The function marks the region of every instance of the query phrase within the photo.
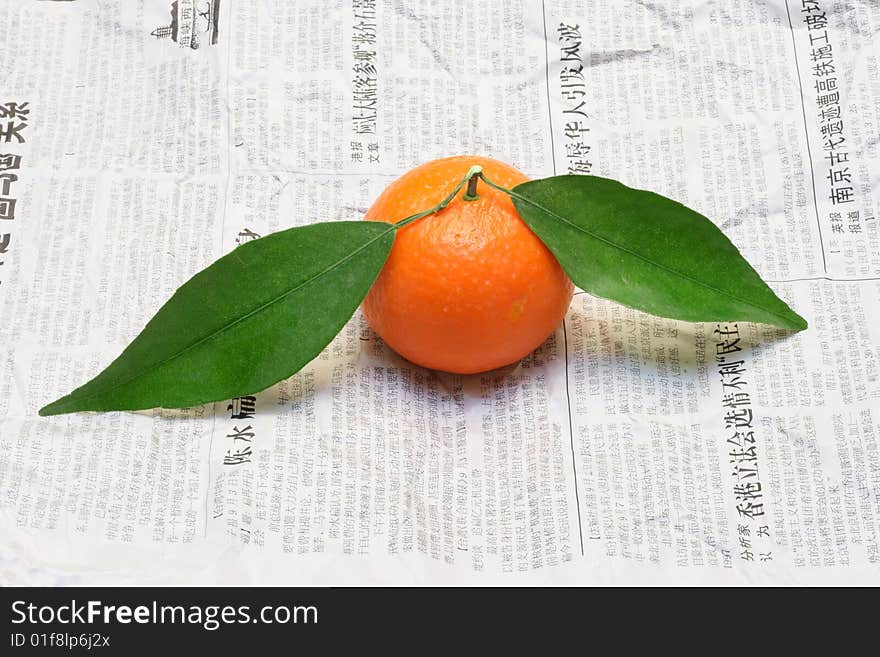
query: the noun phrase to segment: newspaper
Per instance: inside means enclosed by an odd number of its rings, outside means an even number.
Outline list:
[[[828,0],[508,1],[469,3],[410,1],[105,0],[1,1],[0,18],[0,581],[5,584],[392,583],[466,584],[773,583],[880,583],[880,56],[877,2]],[[323,354],[298,374],[257,395],[184,410],[37,417],[38,408],[92,377],[114,358],[183,281],[240,243],[296,224],[359,218],[392,178],[431,158],[463,153],[494,156],[537,178],[566,173],[603,175],[677,199],[715,220],[774,289],[811,323],[797,335],[753,324],[690,324],[652,317],[578,292],[560,329],[518,365],[480,375],[459,376],[420,369],[388,350],[358,314]]]

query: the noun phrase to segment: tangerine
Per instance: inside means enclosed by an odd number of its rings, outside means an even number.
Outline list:
[[[480,181],[475,200],[464,200],[464,188],[444,209],[400,228],[386,263],[363,303],[363,311],[370,326],[391,348],[410,361],[427,368],[463,374],[483,372],[518,361],[545,341],[560,323],[570,304],[574,286],[552,253],[521,219],[508,195]],[[399,177],[379,196],[365,215],[365,220],[395,222],[439,204],[464,177],[472,165],[479,165],[489,180],[508,189],[529,179],[523,173],[495,159],[473,156],[456,156],[429,161]]]

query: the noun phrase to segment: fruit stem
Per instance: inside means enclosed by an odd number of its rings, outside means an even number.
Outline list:
[[[467,188],[463,197],[463,200],[468,201],[472,201],[479,198],[476,192],[478,180],[482,175],[482,167],[478,165],[474,165],[469,170],[465,177],[468,182]]]

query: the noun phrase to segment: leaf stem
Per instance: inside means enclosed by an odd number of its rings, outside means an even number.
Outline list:
[[[486,184],[493,188],[497,190],[505,193],[512,196],[516,195],[511,190],[501,186],[495,183],[490,180],[481,172],[479,172],[478,177],[482,179]]]

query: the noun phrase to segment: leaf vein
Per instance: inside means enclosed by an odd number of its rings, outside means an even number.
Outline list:
[[[665,272],[679,276],[695,284],[720,294],[728,296],[742,303],[787,321],[791,319],[785,315],[727,291],[721,289],[693,277],[685,273],[650,259],[628,248],[578,225],[537,202],[512,190],[508,190],[511,196],[528,203],[590,237],[622,251]]]
[[[337,268],[363,251],[396,229],[392,226],[347,255],[294,287],[280,294],[206,336],[199,339],[168,357],[134,374],[122,381],[117,382],[110,386],[83,395],[69,396],[67,403],[84,401],[120,388],[134,380],[146,375],[204,343],[215,338],[238,324],[287,297]],[[244,264],[239,254],[235,256]]]

